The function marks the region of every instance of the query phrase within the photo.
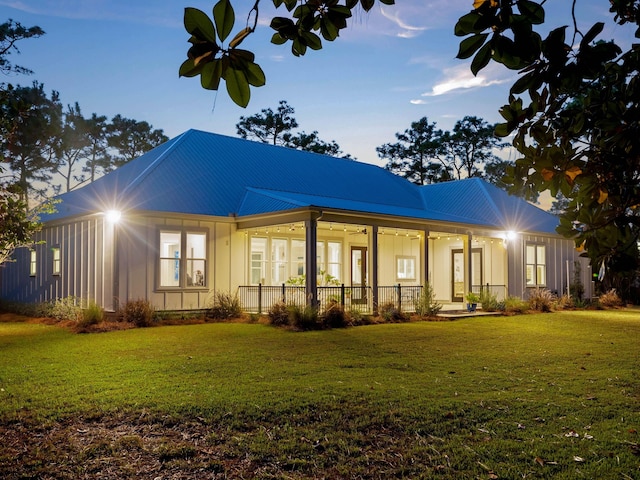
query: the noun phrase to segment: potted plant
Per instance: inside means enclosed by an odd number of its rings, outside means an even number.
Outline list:
[[[467,311],[470,312],[475,312],[479,301],[480,300],[479,295],[473,292],[469,292],[466,296],[467,304]]]

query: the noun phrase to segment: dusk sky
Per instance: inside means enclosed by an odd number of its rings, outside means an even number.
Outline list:
[[[191,128],[235,136],[238,119],[269,107],[275,110],[281,99],[295,108],[295,116],[303,131],[318,130],[321,140],[335,140],[343,150],[361,161],[383,165],[374,148],[395,139],[395,135],[423,116],[447,131],[466,115],[479,116],[490,122],[499,122],[498,108],[504,104],[515,73],[493,64],[474,78],[469,70],[469,62],[455,59],[460,38],[453,36],[455,20],[472,9],[472,0],[398,0],[398,6],[376,6],[370,14],[358,13],[336,42],[324,42],[324,48],[296,59],[290,52],[290,45],[276,46],[268,42],[273,32],[268,25],[275,11],[271,0],[260,3],[260,28],[242,46],[254,52],[266,75],[268,85],[252,90],[251,102],[245,110],[235,105],[226,94],[202,90],[198,78],[178,78],[178,68],[186,58],[189,36],[183,28],[183,7],[196,7],[210,15],[215,0],[0,0],[0,19],[12,18],[26,26],[38,25],[47,32],[43,37],[19,42],[20,55],[12,55],[12,61],[35,71],[31,77],[6,77],[1,80],[26,85],[38,79],[48,92],[57,89],[65,106],[77,101],[86,117],[94,113],[110,118],[117,114],[151,123],[171,138]],[[603,39],[623,37],[623,46],[632,42],[632,28],[613,26],[607,0],[577,0],[579,22],[585,32],[595,20],[607,21]],[[571,0],[549,0],[546,5],[548,25],[571,25]],[[235,0],[236,17],[242,23],[254,1]]]

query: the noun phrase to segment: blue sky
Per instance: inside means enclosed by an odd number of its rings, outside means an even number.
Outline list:
[[[343,150],[362,161],[383,165],[374,148],[382,144],[395,141],[395,135],[425,115],[445,130],[466,115],[477,115],[491,122],[499,122],[498,108],[505,102],[515,74],[493,64],[474,78],[469,71],[469,62],[455,59],[460,39],[453,35],[455,20],[472,9],[472,0],[399,0],[395,7],[376,6],[369,14],[360,13],[351,19],[351,27],[334,43],[325,42],[323,49],[298,58],[291,56],[289,45],[278,46],[268,43],[273,31],[267,26],[275,11],[270,0],[261,1],[260,29],[242,45],[255,52],[267,78],[267,86],[252,90],[252,99],[246,110],[234,105],[223,90],[219,94],[201,89],[197,78],[179,78],[177,73],[189,46],[182,22],[184,6],[199,8],[210,15],[215,0],[0,0],[0,18],[42,27],[47,35],[19,43],[21,54],[12,60],[35,71],[32,77],[6,78],[1,80],[24,84],[37,80],[44,83],[46,91],[58,90],[65,105],[77,101],[86,117],[94,113],[110,118],[116,114],[148,122],[173,137],[191,128],[235,136],[235,125],[241,116],[254,114],[266,107],[276,108],[280,100],[285,100],[296,109],[295,116],[303,131],[317,130],[324,141],[335,140]],[[579,21],[585,31],[596,19],[609,22],[603,38],[622,37],[631,42],[631,30],[611,25],[607,0],[578,0]],[[570,0],[549,0],[545,6],[549,25],[570,24]],[[236,17],[244,20],[253,1],[235,0]]]

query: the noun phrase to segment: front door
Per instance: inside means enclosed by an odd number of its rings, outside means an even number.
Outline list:
[[[451,270],[452,288],[452,302],[462,302],[466,294],[464,287],[464,278],[465,274],[464,263],[464,252],[461,248],[452,250]],[[482,286],[482,279],[483,275],[482,266],[482,248],[474,248],[472,251],[472,273],[471,286]]]
[[[367,304],[366,285],[366,269],[367,247],[357,246],[351,246],[351,286],[352,290],[351,297],[352,303],[357,304]]]

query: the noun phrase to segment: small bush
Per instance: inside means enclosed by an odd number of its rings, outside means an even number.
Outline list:
[[[289,311],[286,304],[283,302],[278,302],[270,307],[268,313],[269,323],[274,326],[289,326]]]
[[[83,318],[83,314],[79,299],[73,296],[68,296],[43,305],[43,312],[44,316],[60,321],[70,321],[81,322]]]
[[[499,310],[499,303],[497,300],[497,295],[493,293],[488,290],[483,289],[480,295],[480,300],[481,306],[483,311],[492,312]]]
[[[440,311],[442,307],[435,299],[435,292],[432,286],[428,281],[423,287],[420,295],[414,302],[415,313],[421,316],[436,316]]]
[[[131,323],[138,327],[147,327],[152,326],[155,322],[155,309],[147,300],[139,299],[137,300],[129,300],[122,308],[121,313],[123,321]]]
[[[614,289],[612,289],[599,296],[598,303],[604,308],[614,308],[623,306],[623,302]]]
[[[236,294],[220,292],[215,292],[212,306],[209,311],[207,316],[217,320],[223,320],[241,317],[243,313],[239,298]]]
[[[504,301],[504,311],[507,313],[517,314],[526,312],[528,310],[529,306],[528,302],[523,301],[521,298],[514,296],[508,296]]]
[[[550,312],[554,303],[555,303],[556,297],[550,290],[538,288],[533,290],[529,294],[529,306],[531,310],[542,312]]]
[[[379,314],[384,322],[403,322],[408,320],[401,310],[397,308],[393,302],[387,302],[379,307]]]
[[[322,321],[323,325],[327,328],[342,328],[346,327],[347,323],[346,315],[344,310],[342,306],[338,303],[334,301],[331,301],[325,310],[322,315]]]
[[[97,324],[103,321],[103,312],[102,308],[93,301],[90,301],[87,307],[82,312],[82,319],[78,322],[78,326],[82,327],[86,327]]]
[[[574,307],[577,306],[572,297],[566,294],[563,295],[557,298],[554,305],[556,309],[569,309]]]
[[[289,322],[291,326],[299,330],[305,331],[310,330],[318,330],[322,328],[322,324],[319,317],[317,309],[311,306],[307,305],[304,308],[296,305],[291,305],[287,307],[289,315]]]

